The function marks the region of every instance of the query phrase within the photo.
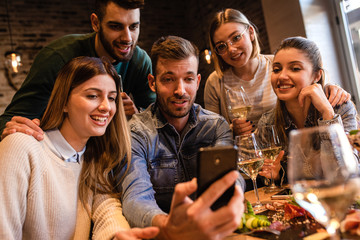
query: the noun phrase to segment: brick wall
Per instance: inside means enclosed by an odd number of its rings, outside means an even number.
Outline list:
[[[10,22],[13,36],[13,49],[19,51],[22,55],[22,61],[23,65],[20,74],[13,79],[16,86],[19,86],[25,78],[34,58],[39,50],[51,41],[67,34],[74,33],[82,33],[89,32],[91,29],[89,18],[91,5],[88,0],[78,0],[74,1],[66,0],[53,0],[49,1],[43,0],[8,0]],[[15,91],[9,85],[5,76],[4,65],[4,56],[5,52],[11,50],[10,40],[7,22],[5,1],[3,0],[0,5],[0,113],[4,112],[6,105],[10,102]]]
[[[51,41],[67,34],[76,33],[86,33],[92,30],[89,19],[94,0],[54,0],[50,1],[42,0],[8,0],[13,37],[14,49],[21,52],[23,64],[20,74],[12,80],[18,87],[25,78],[34,58],[39,50]],[[170,1],[160,0],[147,0],[145,8],[141,11],[141,31],[139,41],[139,45],[147,51],[150,51],[152,43],[162,35],[176,35],[184,37],[196,43],[200,50],[208,46],[206,36],[209,20],[214,13],[220,9],[230,7],[243,11],[248,18],[258,26],[264,53],[269,53],[269,47],[262,9],[260,0],[207,0],[174,0]],[[11,49],[7,23],[5,1],[1,1],[0,8],[0,115],[4,110],[15,92],[6,81],[4,70],[4,53]],[[201,61],[199,71],[203,77],[196,102],[203,104],[203,88],[206,78],[213,70],[213,66]]]

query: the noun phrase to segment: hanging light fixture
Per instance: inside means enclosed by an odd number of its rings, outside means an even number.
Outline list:
[[[205,59],[208,64],[211,64],[211,51],[207,49],[204,50]]]
[[[20,54],[13,49],[13,43],[11,27],[10,22],[9,13],[8,0],[6,0],[6,4],[7,18],[9,33],[10,37],[11,51],[7,51],[5,54],[5,66],[8,71],[12,74],[16,74],[19,72],[19,68],[21,65],[21,58]]]

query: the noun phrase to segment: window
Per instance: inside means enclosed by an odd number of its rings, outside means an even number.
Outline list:
[[[359,73],[360,65],[360,0],[335,0],[335,6],[337,13],[338,20],[340,31],[341,39],[345,56],[345,63],[347,67],[348,75],[353,92],[352,93],[353,99],[355,102],[359,111],[360,107],[360,71]]]

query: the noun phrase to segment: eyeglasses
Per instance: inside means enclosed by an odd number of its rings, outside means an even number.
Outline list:
[[[233,36],[228,40],[225,42],[221,42],[216,44],[215,47],[215,51],[218,55],[222,55],[225,54],[228,49],[228,43],[232,46],[236,46],[241,40],[243,37],[243,36],[248,28],[248,26],[246,26],[242,33],[237,34]]]

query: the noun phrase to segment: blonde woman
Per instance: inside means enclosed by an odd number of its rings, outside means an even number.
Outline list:
[[[221,115],[233,126],[234,135],[248,133],[254,130],[262,114],[274,108],[276,103],[276,96],[273,91],[271,85],[270,80],[272,68],[273,55],[265,55],[260,53],[260,48],[258,36],[255,25],[250,22],[244,14],[237,10],[228,8],[215,14],[210,24],[209,35],[209,40],[214,62],[215,70],[208,78],[205,86],[204,95],[205,108]],[[232,119],[228,112],[225,94],[226,89],[232,90],[241,88],[240,87],[244,88],[252,103],[252,110],[246,119]],[[328,84],[324,90],[332,106],[346,102],[350,99],[350,95],[338,86]]]

